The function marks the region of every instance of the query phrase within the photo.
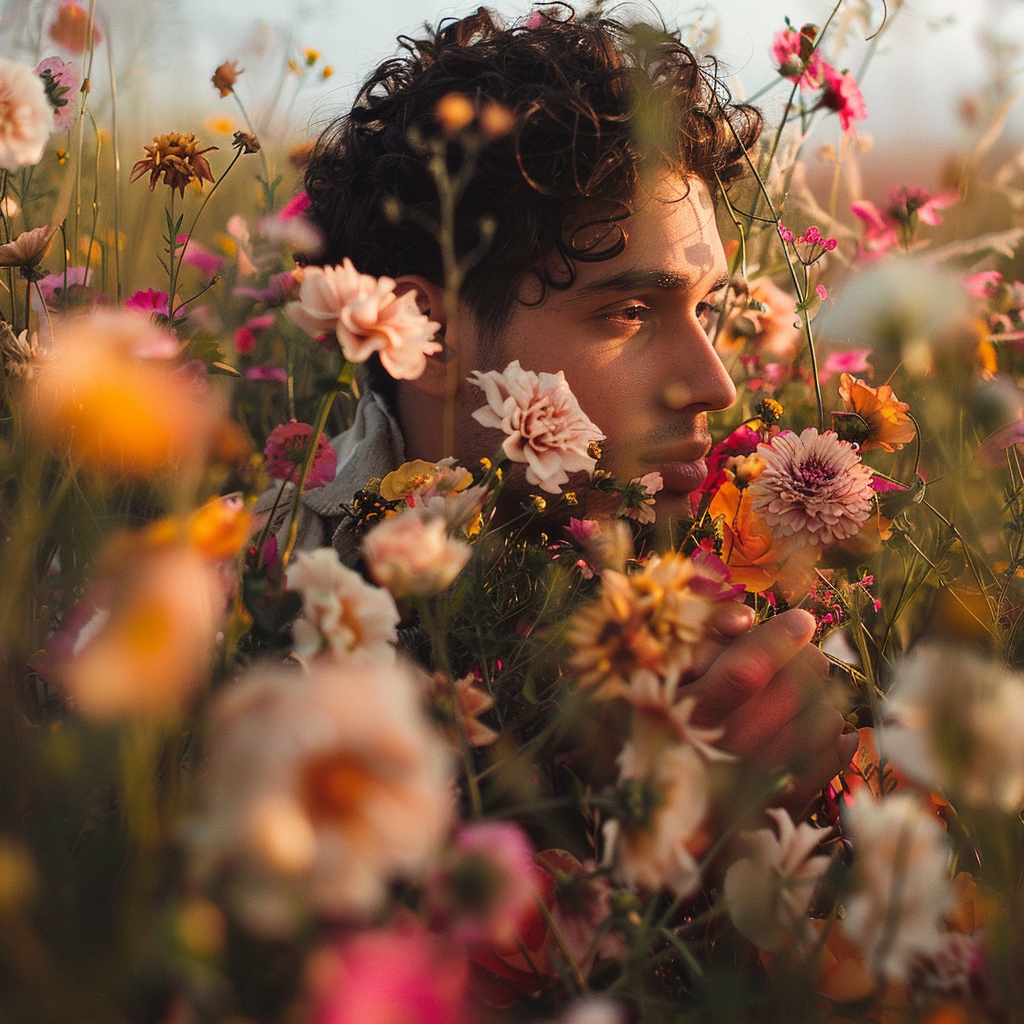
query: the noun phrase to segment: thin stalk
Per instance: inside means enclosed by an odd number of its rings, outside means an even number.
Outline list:
[[[120,262],[120,168],[117,97],[117,90],[110,35],[108,34],[106,42],[111,98],[111,143],[114,168],[112,198],[114,240],[113,244],[114,262],[115,292],[117,303],[120,304],[122,293]]]

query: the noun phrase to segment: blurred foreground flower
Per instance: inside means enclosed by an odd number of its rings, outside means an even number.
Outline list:
[[[47,98],[43,82],[29,66],[0,59],[0,169],[15,171],[22,167],[35,165],[40,161],[54,125],[52,108]]]
[[[427,869],[448,829],[452,813],[449,749],[424,719],[412,669],[394,657],[351,656],[344,659],[314,659],[306,672],[265,664],[220,692],[214,707],[201,815],[194,829],[193,852],[198,877],[209,882],[225,876],[235,908],[249,927],[265,935],[287,935],[309,914],[330,917],[367,917],[382,908],[391,879],[419,875]]]
[[[88,468],[100,472],[142,476],[189,465],[201,465],[215,441],[220,422],[213,396],[204,385],[172,362],[181,347],[176,336],[155,326],[145,315],[129,312],[103,311],[62,321],[55,328],[55,353],[40,366],[29,392],[29,409],[38,435]]]
[[[347,258],[341,266],[307,267],[302,270],[298,301],[286,306],[287,315],[313,337],[335,332],[346,359],[356,363],[364,362],[376,351],[385,370],[395,379],[416,379],[423,373],[427,356],[441,351],[442,345],[433,339],[440,326],[419,311],[414,292],[395,295],[395,281],[386,277],[376,278],[358,272]]]
[[[507,435],[501,447],[512,462],[527,464],[526,481],[556,495],[569,480],[568,473],[583,472],[592,473],[597,462],[589,453],[590,445],[606,438],[581,409],[561,370],[556,374],[525,371],[516,359],[502,371],[474,372],[468,379],[485,393],[487,404],[473,413],[473,418],[486,427],[501,430]]]
[[[70,0],[59,5],[56,21],[51,22],[48,31],[50,39],[57,44],[74,53],[82,53],[91,45],[95,45],[102,41],[103,36],[98,26],[93,25],[92,38],[88,39],[88,30],[89,14],[83,7]]]
[[[178,189],[183,199],[186,187],[193,181],[197,181],[201,187],[203,180],[215,182],[210,166],[204,154],[218,148],[214,146],[202,148],[194,134],[172,132],[153,137],[153,143],[143,147],[147,156],[133,166],[129,180],[133,182],[146,173],[150,174],[149,189],[153,191],[162,175],[163,182],[173,190]]]

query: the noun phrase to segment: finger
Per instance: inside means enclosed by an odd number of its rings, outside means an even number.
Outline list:
[[[694,718],[702,724],[717,724],[765,687],[772,678],[806,646],[814,633],[815,623],[814,617],[804,610],[793,609],[778,615],[746,633],[727,646],[703,675],[689,686],[688,693],[698,699]]]
[[[729,639],[733,639],[742,635],[749,631],[754,624],[755,614],[753,608],[731,601],[714,604],[705,625],[707,633],[712,636],[716,635]]]

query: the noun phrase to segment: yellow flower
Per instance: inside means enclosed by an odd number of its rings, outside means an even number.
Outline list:
[[[901,448],[915,437],[916,429],[909,415],[909,404],[898,400],[889,384],[874,388],[844,372],[841,377],[839,392],[848,410],[863,419],[867,432],[866,436],[860,439],[863,452],[881,448],[888,452]]]

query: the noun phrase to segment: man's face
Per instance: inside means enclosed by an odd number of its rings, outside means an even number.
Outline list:
[[[548,289],[543,301],[533,306],[517,303],[499,342],[499,367],[479,365],[477,353],[486,354],[464,316],[459,321],[460,376],[475,368],[502,368],[516,358],[524,370],[555,372],[561,369],[584,411],[607,437],[601,466],[623,482],[657,470],[665,482],[656,500],[659,519],[688,514],[687,494],[704,480],[703,458],[710,444],[705,414],[729,406],[736,392],[706,333],[727,282],[727,266],[709,190],[702,181],[665,174],[654,189],[637,198],[636,213],[622,222],[628,241],[622,253],[607,261],[577,264],[576,282],[567,291]],[[471,420],[471,412],[483,404],[482,392],[463,381],[457,394],[455,455],[468,462],[494,451],[502,439]]]

